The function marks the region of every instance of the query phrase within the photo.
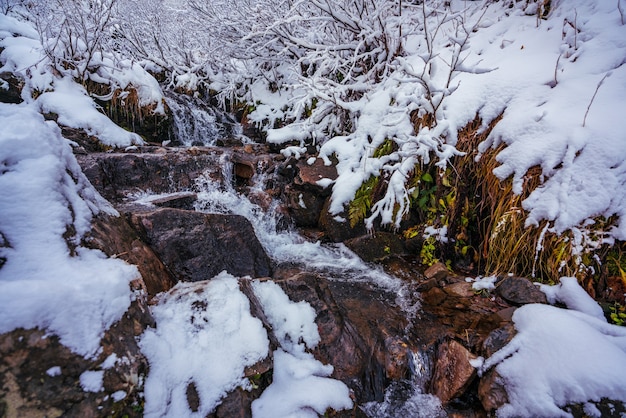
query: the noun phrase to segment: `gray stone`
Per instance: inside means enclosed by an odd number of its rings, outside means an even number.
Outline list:
[[[224,270],[236,276],[266,277],[271,274],[271,262],[258,240],[250,223],[246,218],[238,215],[207,214],[176,209],[161,209],[151,212],[130,215],[132,224],[172,273],[177,280],[186,281],[208,280]]]
[[[508,276],[500,281],[496,288],[497,293],[504,299],[511,304],[520,305],[534,303],[548,303],[545,294],[538,289],[531,281],[525,278],[513,276]]]

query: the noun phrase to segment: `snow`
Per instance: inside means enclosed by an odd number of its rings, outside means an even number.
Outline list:
[[[324,365],[315,359],[312,354],[305,352],[306,347],[313,348],[321,341],[315,321],[316,312],[307,302],[292,302],[277,284],[270,281],[266,282],[254,281],[253,286],[254,291],[280,344],[281,348],[274,351],[273,355],[274,361],[273,382],[252,405],[252,412],[255,418],[290,417],[313,417],[324,414],[328,408],[340,410],[352,407],[349,388],[343,383],[328,377],[333,373],[332,365]]]
[[[275,282],[262,282],[254,281],[253,286],[255,294],[264,308],[264,312],[273,328],[276,336],[282,347],[291,352],[305,349],[305,345],[312,348],[319,344],[320,338],[317,327],[314,321],[316,316],[315,310],[307,303],[303,301],[299,302],[292,302],[289,298]]]
[[[145,385],[145,417],[164,416],[187,417],[204,416],[213,411],[227,393],[238,387],[248,388],[252,385],[244,378],[244,369],[269,356],[269,339],[261,321],[251,315],[249,301],[239,289],[239,281],[225,271],[207,282],[179,283],[169,292],[161,296],[159,303],[151,309],[157,323],[157,328],[147,330],[141,338],[140,345],[150,364],[150,370]],[[287,416],[301,416],[311,409],[323,414],[327,408],[343,409],[352,406],[347,385],[328,377],[333,371],[332,366],[320,363],[305,349],[314,347],[319,341],[314,309],[305,302],[292,302],[276,283],[253,281],[252,286],[281,346],[273,354],[274,361],[273,382],[253,405],[254,417]],[[200,399],[199,411],[192,412],[187,402],[187,388],[190,383],[194,384]]]
[[[482,152],[505,144],[496,157],[499,165],[494,172],[500,180],[512,179],[514,192],[520,194],[529,168],[539,166],[544,182],[523,201],[527,226],[550,225],[550,232],[557,234],[588,229],[588,220],[598,217],[615,218],[614,223],[599,233],[607,239],[626,239],[626,143],[622,135],[626,128],[623,99],[626,94],[626,26],[615,2],[576,0],[554,1],[546,19],[538,19],[529,2],[501,3],[456,1],[437,9],[438,2],[431,2],[426,24],[422,21],[421,6],[407,5],[401,21],[381,3],[376,4],[389,21],[382,33],[400,23],[408,34],[402,44],[406,52],[386,63],[385,78],[370,72],[337,83],[321,69],[350,65],[351,56],[339,58],[331,47],[312,51],[298,62],[320,63],[314,75],[295,77],[297,69],[285,70],[284,62],[274,71],[282,76],[278,92],[263,92],[266,82],[257,82],[251,89],[256,108],[248,117],[257,123],[266,122],[269,141],[280,143],[294,139],[302,142],[307,138],[319,147],[319,156],[329,165],[331,157],[337,160],[338,177],[334,183],[329,211],[334,215],[342,213],[360,185],[372,175],[384,175],[388,182],[386,194],[372,206],[366,225],[371,228],[377,219],[397,227],[409,204],[406,182],[415,165],[432,161],[443,169],[457,153],[457,131],[479,115],[485,127],[502,113],[502,119],[478,149]],[[435,125],[415,132],[410,113],[415,110],[432,112],[436,120]],[[399,149],[388,155],[373,157],[374,150],[386,139],[392,139]],[[366,32],[377,26],[365,16],[354,24],[376,42],[376,35]],[[294,121],[278,128],[273,127],[277,118]],[[372,53],[371,60],[387,60]],[[348,122],[339,120],[343,111]],[[318,58],[326,53],[323,65]],[[302,116],[308,108],[311,117]],[[348,3],[343,11],[350,14]]]
[[[214,409],[228,392],[240,386],[247,387],[247,382],[244,378],[244,369],[267,357],[269,340],[260,320],[251,316],[249,302],[240,290],[237,279],[226,273],[221,273],[209,282],[179,283],[153,307],[152,312],[158,328],[145,330],[139,345],[150,363],[150,370],[145,383],[145,417],[204,417]],[[195,386],[200,400],[199,411],[192,413],[187,402],[187,388],[192,382]]]
[[[0,257],[7,260],[0,270],[0,334],[20,327],[45,329],[59,336],[62,343],[81,355],[89,356],[95,354],[104,331],[120,318],[131,303],[130,281],[140,276],[137,269],[120,260],[108,259],[99,251],[87,249],[80,245],[81,238],[89,229],[92,216],[100,211],[115,213],[108,203],[101,198],[83,175],[72,153],[69,143],[61,137],[59,128],[52,122],[47,122],[31,105],[15,105],[0,103],[0,177],[0,242]],[[69,249],[75,246],[73,255]]]
[[[512,317],[517,333],[510,343],[486,360],[480,359],[474,363],[482,374],[493,367],[502,377],[508,393],[508,403],[496,411],[498,417],[571,417],[562,407],[577,403],[599,402],[603,398],[626,403],[626,376],[623,372],[626,368],[626,328],[608,324],[604,318],[598,316],[598,304],[571,278],[563,278],[560,285],[552,289],[542,285],[542,289],[551,298],[565,302],[570,310],[542,304],[530,304],[518,308]],[[584,409],[593,410],[592,404]]]
[[[279,349],[273,352],[274,362],[273,382],[252,405],[252,411],[253,417],[258,418],[290,417],[299,418],[323,416],[328,408],[332,408],[336,410],[348,409],[352,407],[349,390],[344,383],[327,377],[332,373],[332,366],[325,366],[308,353],[297,355],[292,354]]]
[[[81,374],[79,378],[80,384],[83,390],[87,392],[100,392],[104,390],[103,383],[104,371],[86,371]]]
[[[594,301],[578,283],[576,278],[572,277],[564,277],[560,279],[560,284],[554,286],[540,285],[540,290],[545,293],[548,300],[552,305],[558,302],[565,304],[570,309],[585,313],[590,316],[595,317],[601,320],[605,318],[602,308]]]
[[[476,291],[487,290],[489,291],[495,289],[495,284],[499,277],[496,276],[489,276],[487,277],[478,277],[475,279],[469,279],[469,281],[473,281],[472,285],[472,289]]]
[[[127,394],[122,390],[118,390],[120,391],[117,391],[112,394],[111,393],[111,398],[115,401],[113,402],[118,402],[126,398]]]
[[[51,377],[53,377],[58,376],[62,374],[62,371],[60,366],[53,366],[46,371],[46,374]]]
[[[141,137],[118,126],[99,111],[94,101],[87,93],[83,86],[74,81],[74,75],[69,71],[60,74],[57,68],[55,75],[50,69],[51,62],[45,54],[38,35],[31,25],[6,15],[0,15],[0,72],[8,71],[21,75],[25,81],[25,87],[22,92],[22,98],[29,103],[35,102],[42,113],[52,113],[58,115],[58,122],[66,126],[85,130],[88,134],[96,136],[105,145],[120,147],[143,143]],[[111,90],[133,88],[137,91],[139,105],[144,106],[153,105],[155,113],[164,114],[163,94],[156,80],[137,64],[126,60],[115,60],[110,57],[96,56],[91,64],[97,67],[97,73],[90,75],[93,80],[111,86]]]

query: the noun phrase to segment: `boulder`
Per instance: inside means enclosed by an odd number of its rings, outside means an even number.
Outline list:
[[[327,198],[321,211],[319,221],[319,226],[325,233],[326,238],[333,242],[342,242],[368,233],[363,222],[359,222],[355,227],[351,227],[347,217],[346,213],[335,215],[331,214],[328,210],[330,203],[330,198]]]
[[[137,338],[147,326],[154,326],[154,321],[147,306],[145,294],[140,291],[143,286],[140,280],[133,283],[137,297],[132,303],[125,315],[106,332],[101,341],[102,348],[95,358],[85,358],[72,352],[60,343],[58,337],[38,329],[19,329],[0,335],[0,416],[8,418],[19,417],[65,417],[136,416],[143,403],[142,384],[148,369],[148,364],[137,344]],[[80,383],[80,375],[87,371],[101,372],[103,390],[98,392],[84,391]],[[111,397],[112,393],[123,394],[122,399]]]
[[[448,295],[455,296],[461,298],[469,298],[475,295],[472,285],[472,283],[464,282],[458,282],[447,285],[443,289]]]
[[[179,192],[177,193],[173,193],[156,199],[150,200],[152,204],[158,207],[176,208],[177,209],[193,210],[194,204],[197,200],[197,194],[192,192]]]
[[[206,214],[192,211],[166,208],[144,213],[135,213],[130,216],[131,222],[147,244],[152,248],[176,279],[184,281],[197,281],[210,279],[224,270],[236,276],[265,277],[271,275],[271,262],[257,238],[250,222],[241,215]]]
[[[398,235],[386,232],[377,232],[370,235],[365,235],[347,240],[343,243],[365,261],[370,262],[379,260],[391,255],[402,255],[406,253],[405,248],[401,239]]]
[[[24,80],[19,74],[7,72],[2,72],[4,73],[0,73],[0,102],[5,103],[19,104],[23,101],[21,94],[22,90],[24,86]]]
[[[434,279],[440,281],[445,280],[449,273],[448,268],[442,262],[437,262],[432,265],[424,272],[424,276],[428,279]]]
[[[505,300],[510,303],[516,305],[520,305],[532,303],[548,303],[545,294],[538,289],[531,281],[525,278],[513,276],[508,276],[500,281],[496,288],[497,293]]]
[[[499,408],[508,402],[508,397],[502,377],[499,374],[494,368],[485,373],[480,380],[478,388],[478,396],[485,411],[490,412]]]
[[[335,180],[337,177],[337,171],[334,165],[325,166],[323,160],[317,158],[312,165],[303,160],[299,160],[296,165],[297,169],[297,174],[294,180],[295,184],[303,188],[315,191],[319,194],[327,197],[331,192],[331,188],[321,186],[318,182],[323,179]]]
[[[169,290],[177,282],[148,245],[143,242],[137,233],[127,222],[125,218],[103,214],[99,214],[92,222],[92,228],[85,239],[85,245],[91,248],[99,249],[109,256],[119,258],[131,264],[136,265],[142,276],[148,295],[153,296],[161,292]]]
[[[396,295],[372,288],[365,283],[336,281],[330,280],[318,275],[302,272],[275,280],[293,301],[307,301],[315,310],[317,314],[316,322],[319,330],[321,341],[313,351],[316,358],[326,364],[332,364],[334,368],[333,377],[342,380],[354,391],[356,399],[362,402],[383,400],[385,389],[391,380],[405,379],[409,377],[412,358],[411,352],[418,350],[417,346],[405,338],[407,319],[400,309],[394,309]]]
[[[119,152],[84,154],[75,155],[84,173],[100,194],[112,203],[120,202],[130,195],[140,192],[163,193],[170,193],[190,190],[195,187],[196,179],[202,176],[218,181],[223,181],[223,175],[220,162],[221,150],[207,148],[196,154],[189,152],[165,150],[159,153],[157,149],[149,149],[154,152],[126,153]]]
[[[281,194],[281,198],[285,205],[288,213],[295,226],[304,228],[309,227],[317,227],[318,223],[324,204],[325,198],[314,192],[300,188],[291,184],[287,184],[283,189]]]
[[[482,352],[486,359],[487,358],[491,357],[494,353],[501,349],[509,343],[513,338],[517,332],[512,322],[508,322],[502,326],[492,331],[487,337],[484,341],[482,347]]]
[[[477,357],[472,355],[465,347],[455,340],[447,340],[439,346],[431,388],[432,393],[441,399],[442,405],[462,395],[468,387],[476,375],[476,370],[469,362]]]

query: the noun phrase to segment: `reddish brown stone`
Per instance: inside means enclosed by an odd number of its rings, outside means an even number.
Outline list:
[[[502,379],[495,369],[490,369],[480,380],[478,391],[478,396],[484,409],[489,412],[494,411],[508,402],[508,396]]]
[[[462,395],[476,375],[476,370],[469,362],[477,357],[471,354],[468,350],[455,340],[449,340],[439,345],[438,355],[431,387],[432,393],[440,398],[441,402],[445,404],[451,400]]]
[[[449,273],[448,268],[442,262],[437,262],[431,266],[424,272],[424,276],[428,278],[433,278],[437,280],[442,280],[446,278]]]

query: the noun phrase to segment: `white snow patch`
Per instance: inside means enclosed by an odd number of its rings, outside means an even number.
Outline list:
[[[496,414],[500,417],[567,417],[572,416],[561,408],[569,404],[599,401],[603,398],[626,403],[626,376],[623,372],[626,368],[626,328],[608,324],[605,319],[597,317],[595,309],[589,309],[587,296],[583,290],[573,291],[574,283],[565,279],[555,292],[559,295],[565,286],[566,302],[582,311],[562,309],[548,305],[531,304],[518,308],[513,315],[513,321],[518,332],[511,342],[484,362],[480,360],[473,363],[482,372],[494,367],[502,377],[508,393],[509,403],[500,408]],[[592,407],[584,407],[590,411]]]
[[[445,225],[439,228],[431,226],[425,227],[423,235],[425,239],[433,237],[438,241],[444,243],[448,243],[447,230],[447,226]]]
[[[51,377],[53,377],[58,376],[62,374],[62,371],[60,366],[53,366],[46,371],[46,374]]]
[[[304,350],[305,346],[314,347],[319,343],[320,337],[315,320],[316,315],[315,311],[309,304],[304,301],[296,302],[291,301],[278,284],[270,281],[266,282],[254,281],[253,288],[256,295],[263,307],[264,312],[272,326],[275,334],[282,347],[289,352]]]
[[[224,272],[207,282],[179,283],[159,300],[152,310],[158,328],[145,330],[139,345],[150,363],[150,372],[145,383],[145,417],[204,417],[213,410],[227,393],[239,386],[247,387],[248,383],[244,378],[244,369],[267,357],[269,340],[260,320],[251,316],[249,301],[239,289],[238,280]],[[193,382],[200,399],[199,411],[192,413],[189,407],[186,394],[187,388]]]
[[[551,304],[558,302],[565,304],[569,309],[581,312],[604,321],[606,321],[603,311],[599,304],[579,285],[577,279],[573,277],[564,277],[560,279],[560,284],[554,286],[540,285],[540,290],[545,293],[548,300]]]
[[[121,390],[119,390],[110,395],[112,396],[110,397],[115,401],[113,402],[118,402],[126,398],[127,395],[125,391]]]
[[[352,404],[348,387],[340,381],[326,377],[331,375],[333,367],[329,365],[325,365],[314,359],[310,353],[302,353],[295,355],[279,349],[273,352],[274,362],[273,382],[252,405],[252,413],[254,418],[295,417],[307,417],[316,418],[324,415],[327,409],[341,410],[351,408]]]
[[[80,239],[90,228],[92,215],[102,210],[113,214],[117,213],[96,192],[82,173],[66,140],[61,137],[59,128],[53,122],[47,122],[29,105],[12,105],[0,103],[0,213],[0,257],[7,259],[0,271],[0,334],[19,327],[45,329],[59,336],[62,343],[77,353],[85,356],[94,355],[105,330],[121,317],[130,304],[131,296],[129,282],[139,276],[137,269],[120,260],[108,259],[102,252],[81,247]],[[63,235],[70,231],[69,227],[74,228],[68,239],[72,245],[77,245],[73,256]]]
[[[487,277],[478,277],[473,280],[472,288],[477,291],[486,290],[491,290],[495,289],[495,283],[499,278],[496,276],[489,276]]]
[[[104,371],[86,371],[81,374],[79,378],[80,384],[82,388],[85,392],[92,392],[96,393],[104,390],[103,383]]]

